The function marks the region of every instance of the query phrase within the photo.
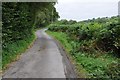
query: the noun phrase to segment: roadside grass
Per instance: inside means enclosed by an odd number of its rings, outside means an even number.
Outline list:
[[[73,49],[72,48],[71,44],[69,44],[67,38],[68,38],[66,34],[61,32],[57,33],[59,32],[53,32],[47,31],[48,35],[49,34],[58,40],[63,44],[64,44],[64,46],[68,53],[69,52]]]
[[[85,78],[110,78],[110,76],[107,70],[109,70],[108,66],[112,64],[113,63],[118,63],[118,59],[111,55],[105,54],[103,54],[97,57],[91,56],[87,54],[89,53],[82,52],[78,52],[73,54],[72,52],[71,54],[71,50],[73,50],[72,46],[68,40],[67,34],[60,32],[55,32],[47,31],[47,33],[55,38],[59,41],[60,41],[63,46],[64,46],[66,51],[68,51],[69,55],[71,55],[71,56],[74,60],[76,62],[74,62],[76,66],[76,68],[78,72],[79,77],[82,78],[80,77]],[[80,75],[83,74],[84,76],[84,77]],[[113,72],[111,71],[110,71],[111,73]],[[116,72],[115,73],[116,75]]]
[[[76,53],[75,58],[76,58],[76,62],[80,65],[82,65],[85,70],[90,74],[87,75],[91,78],[109,78],[109,77],[106,73],[106,69],[109,67],[107,66],[113,63],[117,62],[117,60],[115,60],[115,59],[111,57],[112,58],[104,58],[104,56],[103,56],[96,58],[85,55],[87,53],[78,52],[80,53]]]
[[[76,72],[77,72],[79,77],[82,78],[87,78],[87,73],[85,69],[83,69],[83,68],[80,64],[79,66],[77,62],[76,64],[75,58],[73,56],[72,57],[70,53],[72,49],[72,47],[68,40],[67,34],[60,32],[59,33],[57,32],[45,31],[54,38],[58,40],[63,46],[64,47],[66,52],[67,52],[67,54],[70,58],[72,60],[70,60],[74,65],[75,63]]]
[[[25,40],[20,40],[16,42],[9,44],[7,44],[7,49],[2,50],[2,67],[3,73],[5,69],[6,70],[11,62],[13,62],[19,59],[19,57],[21,54],[21,53],[25,52],[25,50],[29,48],[33,43],[36,38],[35,34],[31,35],[28,39],[27,37]]]

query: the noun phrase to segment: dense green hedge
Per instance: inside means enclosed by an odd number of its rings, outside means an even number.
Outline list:
[[[23,40],[25,38],[30,37],[28,36],[32,35],[33,28],[38,27],[38,26],[40,27],[44,27],[49,24],[51,19],[50,15],[56,16],[53,18],[54,20],[57,19],[59,17],[54,7],[54,4],[56,3],[47,3],[43,2],[45,3],[3,3],[2,6],[2,19],[3,25],[2,30],[3,38],[2,36],[3,42],[3,48],[4,48],[7,46],[4,44],[14,42],[18,40]],[[51,10],[53,9],[54,10],[53,15],[51,11]],[[40,24],[41,26],[39,26]],[[50,13],[47,13],[48,12]]]
[[[59,34],[63,35],[57,39],[61,41],[62,36],[67,35],[67,38],[63,38],[69,43],[66,43],[64,41],[64,46],[67,44],[71,45],[72,47],[72,48],[69,52],[75,60],[79,68],[81,64],[83,68],[88,72],[88,76],[92,78],[101,78],[104,80],[104,78],[107,79],[112,80],[119,79],[120,71],[120,62],[119,64],[120,58],[120,24],[118,21],[119,16],[116,17],[108,18],[101,18],[90,20],[83,21],[75,23],[71,25],[70,26],[69,21],[64,20],[56,22],[55,23],[50,25],[48,29],[48,30],[52,32],[50,33],[58,37],[58,33]]]
[[[9,43],[14,42],[18,40],[22,40],[27,37],[28,37],[32,34],[32,30],[33,26],[31,25],[34,23],[31,23],[31,17],[29,11],[29,6],[24,3],[20,4],[21,3],[3,3],[2,8],[3,6],[2,11],[3,9],[2,14],[2,20],[3,24],[2,31],[3,39],[2,37],[3,41],[2,39],[3,43],[3,48],[5,48],[5,43]]]
[[[90,45],[93,45],[94,43],[94,46],[91,46],[95,49],[101,50],[102,51],[111,52],[118,56],[119,58],[120,56],[119,52],[120,48],[120,23],[118,21],[118,17],[114,17],[110,18],[102,18],[85,21],[83,21],[70,25],[69,25],[69,21],[65,23],[68,23],[68,24],[63,23],[59,24],[60,22],[64,22],[62,21],[56,22],[55,24],[51,24],[49,27],[49,30],[54,31],[59,31],[57,32],[61,31],[67,33],[73,41],[75,41],[79,43],[80,42],[84,42],[83,46],[79,45],[77,50],[79,51],[80,50],[81,52],[81,48],[89,48],[91,49]],[[92,43],[85,43],[85,41],[88,42],[88,41]]]

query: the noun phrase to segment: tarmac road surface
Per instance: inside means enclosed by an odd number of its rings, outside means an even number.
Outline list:
[[[65,55],[64,57],[65,54],[64,53],[60,54],[64,51],[60,51],[59,47],[58,46],[54,40],[54,39],[50,37],[50,36],[45,33],[45,30],[47,29],[43,29],[36,31],[37,38],[34,43],[32,47],[27,50],[21,55],[19,60],[11,64],[11,65],[8,70],[7,69],[3,75],[3,78],[64,78],[68,77],[70,78],[74,78],[76,77],[74,73],[74,71],[73,71],[68,59],[67,59]],[[64,59],[62,58],[66,58],[66,59]],[[64,54],[64,55],[63,55],[61,54]],[[66,62],[67,61],[67,64]],[[70,67],[67,67],[68,66]],[[67,69],[68,68],[70,69]]]

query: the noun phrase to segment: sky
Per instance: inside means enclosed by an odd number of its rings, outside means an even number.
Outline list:
[[[59,11],[60,19],[63,19],[72,20],[70,19],[80,21],[94,18],[103,17],[109,17],[118,15],[118,3],[120,0],[58,0],[58,2],[55,6],[57,10],[58,13]]]

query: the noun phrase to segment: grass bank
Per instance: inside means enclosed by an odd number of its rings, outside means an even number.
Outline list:
[[[23,40],[20,40],[10,44],[7,44],[7,48],[3,50],[2,51],[2,69],[3,71],[8,67],[10,63],[15,61],[19,59],[19,57],[21,54],[22,53],[26,51],[26,49],[28,49],[33,43],[36,38],[35,34],[34,33],[33,31],[33,35],[30,36],[30,37]]]
[[[80,78],[83,77],[81,78],[112,78],[117,76],[118,79],[119,75],[117,71],[120,71],[115,69],[119,69],[119,66],[115,64],[117,63],[118,65],[118,59],[112,56],[112,55],[105,54],[99,55],[101,56],[95,57],[94,56],[87,54],[89,53],[82,52],[78,52],[76,53],[71,51],[75,51],[72,49],[75,49],[71,46],[73,46],[72,43],[74,42],[69,41],[69,39],[67,35],[68,34],[66,34],[62,32],[54,32],[48,31],[46,32],[55,38],[59,41],[60,41],[62,45],[63,45],[65,49],[69,54],[75,62],[74,63],[76,66],[77,71]],[[81,75],[82,73],[82,76]],[[83,76],[84,74],[84,77]]]
[[[87,73],[85,69],[80,65],[79,66],[77,62],[76,61],[76,60],[70,53],[72,49],[72,45],[69,43],[68,38],[66,34],[61,32],[57,32],[45,31],[55,39],[59,41],[63,46],[64,47],[66,52],[67,52],[67,54],[70,58],[72,63],[75,64],[76,72],[77,72],[79,77],[82,78],[87,78]]]

